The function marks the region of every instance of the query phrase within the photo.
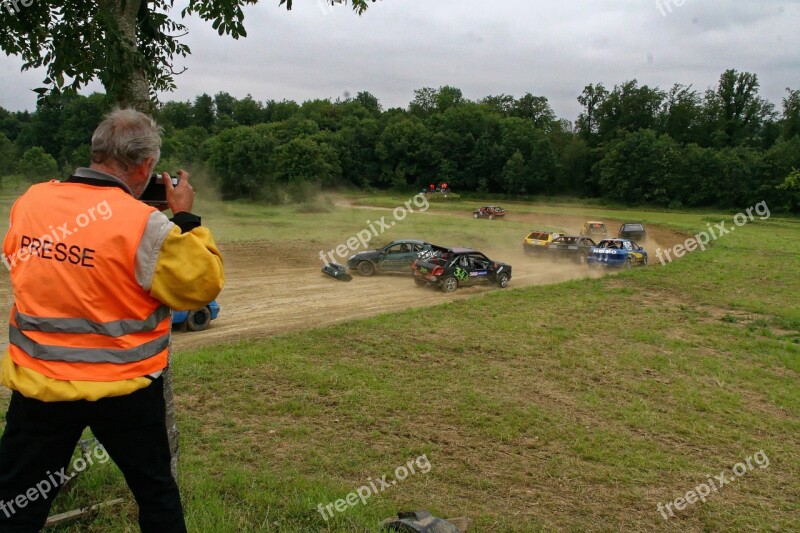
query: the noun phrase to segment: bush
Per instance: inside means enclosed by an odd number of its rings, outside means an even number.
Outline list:
[[[45,152],[43,148],[36,146],[26,151],[17,165],[17,173],[21,174],[26,177],[29,181],[42,181],[46,179],[59,177],[57,163],[54,158]]]

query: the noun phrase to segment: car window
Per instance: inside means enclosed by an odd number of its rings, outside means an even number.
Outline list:
[[[630,241],[625,241],[624,244],[624,248],[627,250],[632,250],[632,246]]]
[[[481,270],[485,270],[488,268],[489,260],[485,257],[481,255],[473,255],[469,257],[474,269]]]
[[[528,235],[529,240],[530,239],[539,240],[548,240],[549,238],[549,234],[544,232],[533,232]]]
[[[644,229],[642,225],[640,224],[627,224],[623,226],[623,231],[643,231]]]
[[[387,255],[388,254],[395,254],[405,252],[409,251],[408,250],[408,244],[397,244],[386,250]]]

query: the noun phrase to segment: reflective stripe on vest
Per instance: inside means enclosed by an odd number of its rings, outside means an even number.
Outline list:
[[[170,309],[163,305],[158,308],[144,320],[121,320],[110,322],[96,322],[81,318],[63,318],[39,317],[23,314],[18,311],[15,312],[15,320],[19,330],[44,332],[49,333],[92,333],[112,337],[120,337],[128,334],[146,332],[154,330],[161,321],[170,316]]]
[[[41,360],[52,361],[98,363],[108,363],[123,364],[141,361],[157,355],[169,346],[169,335],[162,336],[154,340],[130,349],[75,348],[62,346],[55,346],[39,344],[28,337],[18,328],[10,326],[9,333],[9,342],[22,350],[29,356]]]

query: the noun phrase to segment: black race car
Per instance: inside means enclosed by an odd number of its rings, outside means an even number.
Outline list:
[[[581,236],[562,236],[553,240],[546,249],[548,255],[552,260],[564,259],[568,259],[580,264],[586,264],[587,260],[587,256],[591,253],[592,248],[596,247],[596,243],[590,238]]]
[[[617,238],[635,240],[633,241],[641,242],[645,241],[647,237],[646,231],[642,223],[638,223],[628,222],[630,223],[625,223],[620,227]]]
[[[511,266],[507,264],[493,261],[480,252],[466,248],[448,248],[436,246],[432,246],[431,250],[412,263],[412,269],[415,283],[419,286],[438,286],[445,292],[453,292],[459,287],[481,284],[496,284],[502,288],[507,287],[511,277]]]
[[[348,260],[348,268],[355,271],[364,276],[370,276],[377,272],[395,272],[408,273],[410,264],[417,258],[419,253],[429,251],[432,245],[423,241],[415,240],[398,240],[393,241],[379,249],[361,252],[351,256]]]

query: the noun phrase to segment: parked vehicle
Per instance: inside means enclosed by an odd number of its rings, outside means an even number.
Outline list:
[[[556,238],[561,237],[563,233],[540,231],[534,230],[525,237],[523,241],[523,251],[528,254],[530,254],[545,251]]]
[[[565,259],[573,261],[579,264],[586,264],[588,256],[593,248],[597,246],[593,240],[587,237],[577,236],[560,236],[552,241],[552,242],[547,248],[547,255],[554,260],[561,260]]]
[[[477,219],[480,218],[487,218],[491,220],[495,218],[500,218],[506,216],[506,211],[502,207],[494,206],[484,206],[473,211],[473,218]]]
[[[173,311],[172,322],[172,326],[181,326],[185,324],[186,328],[192,331],[201,331],[207,329],[211,321],[216,319],[220,310],[219,304],[214,300],[204,307],[190,311]]]
[[[629,239],[639,242],[644,242],[647,238],[647,234],[643,224],[641,223],[628,222],[623,224],[620,228],[618,234],[618,238]]]
[[[348,268],[356,271],[363,276],[370,276],[376,273],[394,272],[409,273],[409,268],[412,262],[417,258],[419,253],[430,250],[432,245],[426,242],[417,240],[395,240],[378,249],[365,251],[352,255],[348,260]]]
[[[481,284],[495,284],[501,288],[507,287],[511,277],[511,266],[504,263],[493,261],[480,252],[466,248],[449,248],[433,246],[430,252],[423,255],[412,264],[415,284],[419,286],[435,286],[440,288],[445,292],[453,292],[459,287]]]
[[[633,241],[628,239],[607,239],[600,242],[591,252],[587,258],[587,262],[590,267],[598,266],[605,267],[610,267],[631,268],[634,266],[646,266],[648,263],[648,256],[646,251],[640,246]]]

